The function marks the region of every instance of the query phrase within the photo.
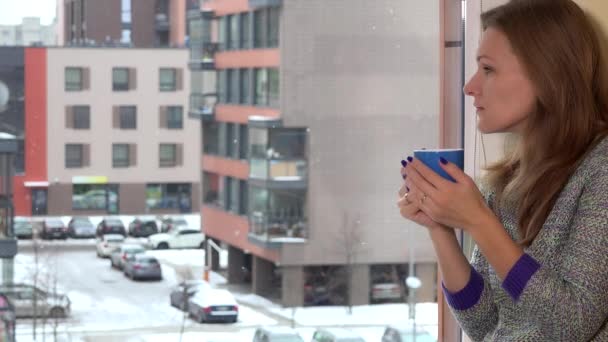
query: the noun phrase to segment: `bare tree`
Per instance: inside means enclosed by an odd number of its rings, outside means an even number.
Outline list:
[[[330,281],[335,286],[329,286],[335,288],[344,287],[344,295],[343,302],[348,308],[348,313],[352,315],[352,290],[351,288],[353,272],[356,262],[357,257],[364,249],[364,243],[361,230],[361,223],[358,214],[353,220],[348,213],[344,211],[342,223],[335,240],[337,245],[338,251],[342,254],[344,262],[343,272],[337,269],[330,273]]]

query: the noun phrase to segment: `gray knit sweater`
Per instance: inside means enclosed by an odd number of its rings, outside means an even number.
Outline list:
[[[471,262],[473,267],[470,280],[464,289],[456,293],[450,293],[444,288],[451,309],[464,331],[475,341],[608,341],[608,138],[605,138],[589,153],[564,187],[540,232],[523,256],[511,270],[504,281],[500,280],[483,255],[476,247]],[[518,238],[517,220],[514,207],[494,207],[494,193],[485,194],[487,201],[514,240]]]

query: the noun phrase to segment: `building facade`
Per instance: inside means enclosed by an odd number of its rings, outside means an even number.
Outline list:
[[[184,47],[186,43],[186,30],[185,21],[187,0],[106,0],[102,1],[80,0],[58,0],[57,14],[59,25],[59,45],[82,46],[131,46],[139,48],[160,47]]]
[[[399,160],[415,149],[437,147],[440,140],[439,96],[440,88],[440,39],[439,4],[434,2],[356,1],[338,1],[217,0],[203,2],[200,11],[189,11],[192,84],[189,115],[201,118],[203,135],[201,216],[205,233],[210,237],[229,246],[228,280],[232,282],[250,282],[254,293],[279,298],[284,305],[345,304],[364,304],[382,299],[375,294],[389,284],[399,285],[403,300],[408,292],[403,283],[408,274],[408,263],[412,262],[423,285],[417,292],[418,301],[434,301],[436,296],[436,262],[426,230],[402,219],[395,209],[396,192],[401,182],[398,175]],[[415,260],[410,260],[410,249],[415,249]],[[388,159],[395,160],[394,165],[385,165]],[[328,13],[342,13],[328,19]]]
[[[200,154],[200,124],[194,120],[189,120],[186,113],[190,79],[187,67],[187,49],[60,48],[27,48],[25,54],[25,165],[23,174],[15,181],[15,209],[18,216],[42,215],[57,216],[94,215],[186,214],[198,211],[200,195],[198,161],[183,156]]]
[[[34,45],[39,46],[52,46],[57,44],[56,30],[54,25],[42,25],[39,18],[29,17],[31,18],[23,18],[21,25],[0,25],[0,46],[30,46]]]

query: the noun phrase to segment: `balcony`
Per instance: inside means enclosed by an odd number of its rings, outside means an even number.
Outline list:
[[[307,240],[308,232],[306,219],[300,215],[293,216],[287,215],[285,212],[281,213],[276,212],[270,213],[265,213],[257,211],[251,214],[249,220],[249,241],[263,246],[267,248],[277,248],[286,243],[305,243]]]
[[[254,9],[266,7],[274,7],[281,6],[283,1],[281,0],[249,0],[248,2],[250,8]]]
[[[216,94],[190,94],[189,113],[189,117],[198,119],[202,119],[204,121],[215,121],[215,102]]]
[[[167,14],[163,13],[159,13],[155,15],[155,28],[157,32],[168,32],[170,28],[170,24],[169,19]]]
[[[200,42],[198,46],[197,46],[196,42],[191,42],[191,55],[189,63],[189,68],[194,71],[203,70],[215,70],[215,55],[219,48],[219,43],[215,42],[203,42],[201,47]]]
[[[302,159],[287,160],[283,159],[264,159],[250,158],[250,171],[249,180],[250,184],[270,189],[307,189],[307,161]]]

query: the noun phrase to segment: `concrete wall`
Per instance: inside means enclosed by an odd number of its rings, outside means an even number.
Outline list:
[[[108,183],[161,183],[178,182],[199,184],[200,180],[200,122],[187,117],[189,86],[190,82],[187,67],[188,51],[184,49],[104,49],[50,48],[48,52],[48,154],[55,158],[49,158],[48,175],[50,182],[70,183],[73,176],[108,176]],[[64,70],[68,65],[90,68],[90,90],[78,92],[64,92]],[[65,169],[65,143],[87,143],[91,145],[90,167],[71,169]],[[74,130],[65,128],[65,105],[90,105],[91,130]],[[118,105],[137,105],[137,130],[121,130],[112,128],[112,107]],[[112,143],[126,143],[137,144],[137,164],[128,168],[112,168]],[[112,67],[129,67],[137,69],[137,86],[135,90],[123,92],[112,92]],[[183,130],[159,129],[159,108],[163,105],[182,105],[184,110]],[[159,92],[159,67],[174,67],[183,69],[183,89],[175,92]],[[183,144],[183,165],[178,167],[159,168],[159,143],[174,143]]]
[[[282,278],[282,305],[286,307],[294,306],[298,307],[304,305],[304,298],[303,294],[304,288],[304,274],[302,266],[281,266]]]
[[[261,258],[254,256],[252,261],[252,293],[259,295],[270,295],[273,290],[272,283],[273,267],[273,263]]]
[[[309,167],[308,218],[310,232],[307,244],[284,246],[281,253],[281,265],[341,263],[345,261],[342,229],[345,214],[359,234],[361,243],[356,254],[356,263],[402,263],[408,260],[408,229],[413,229],[417,261],[434,261],[435,257],[426,230],[401,218],[396,207],[397,191],[402,181],[399,175],[400,161],[418,147],[435,148],[439,144],[440,36],[439,4],[435,1],[417,1],[312,0],[304,2],[283,1],[280,38],[281,61],[286,61],[281,66],[281,113],[285,126],[308,127]]]

